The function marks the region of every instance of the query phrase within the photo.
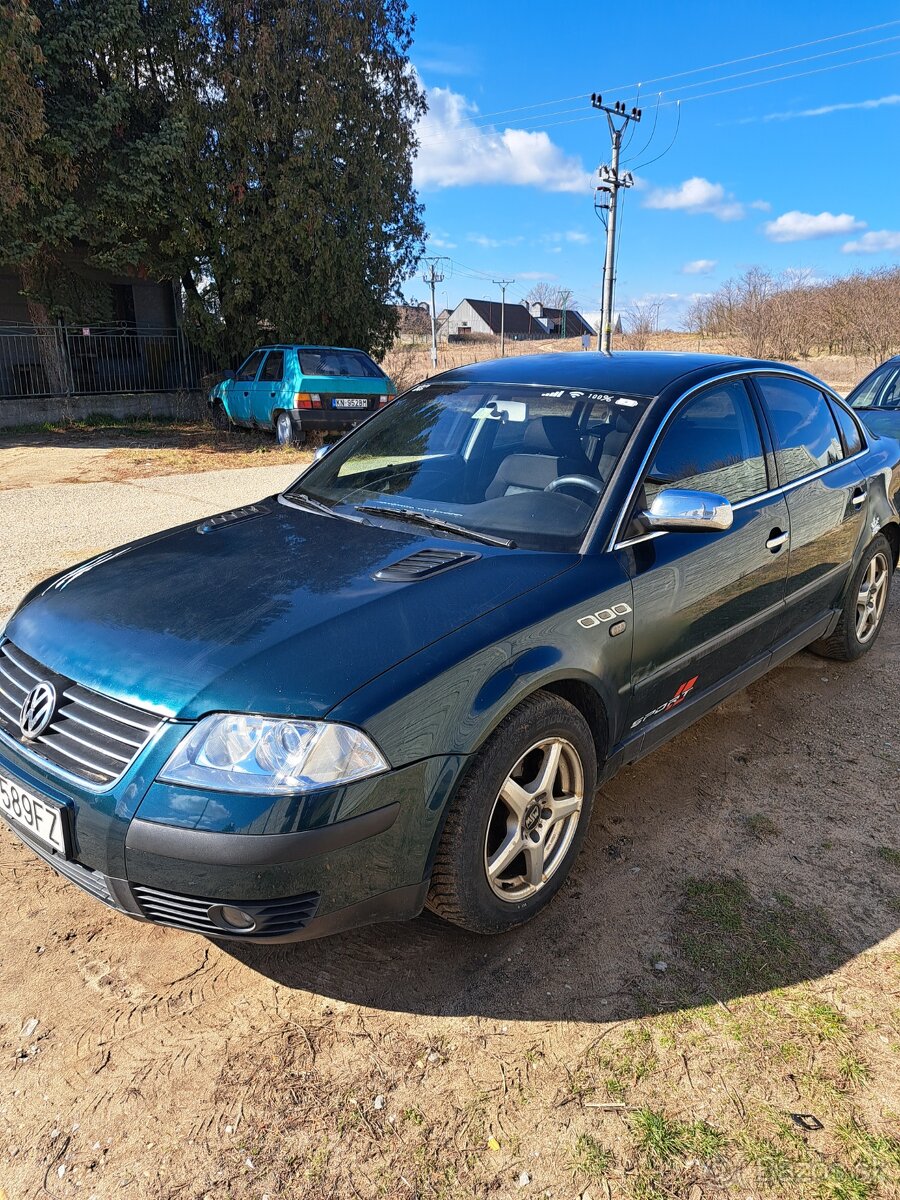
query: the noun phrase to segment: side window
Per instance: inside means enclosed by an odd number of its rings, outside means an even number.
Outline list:
[[[858,390],[853,396],[852,404],[853,408],[892,407],[900,406],[900,366],[892,364],[885,364],[858,386]]]
[[[680,411],[665,434],[645,480],[644,489],[648,506],[660,491],[670,487],[717,493],[735,503],[765,492],[768,486],[762,442],[754,411],[742,381],[731,381],[726,384],[715,385],[692,400]]]
[[[284,355],[283,351],[269,351],[260,376],[260,382],[281,382],[283,378]]]
[[[236,376],[236,380],[240,382],[251,382],[255,380],[257,372],[262,361],[265,353],[264,351],[254,351],[242,365],[239,369]]]
[[[862,448],[862,440],[859,429],[853,417],[839,404],[829,397],[829,405],[841,432],[845,451],[848,457],[858,453]]]
[[[838,428],[824,395],[812,386],[801,381],[785,377],[771,376],[756,376],[756,382],[764,398],[772,426],[780,483],[785,484],[812,472],[840,461],[844,455]]]

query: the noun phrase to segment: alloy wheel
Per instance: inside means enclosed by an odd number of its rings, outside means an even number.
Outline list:
[[[886,555],[880,551],[873,556],[867,567],[859,588],[856,613],[856,635],[860,644],[866,644],[874,637],[880,625],[887,599],[890,570]]]
[[[578,753],[569,741],[555,737],[537,742],[520,757],[501,787],[489,819],[484,849],[484,864],[488,882],[496,897],[511,903],[528,899],[544,887],[564,860],[577,830],[584,798],[584,769]]]

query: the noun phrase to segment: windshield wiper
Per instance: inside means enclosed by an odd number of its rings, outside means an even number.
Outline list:
[[[365,524],[370,524],[364,518],[355,517],[348,513],[334,511],[333,507],[302,492],[287,491],[282,493],[283,497],[291,502],[296,503],[311,510],[336,519],[344,519]]]
[[[511,540],[474,530],[410,508],[396,508],[375,504],[365,503],[354,506],[360,511],[390,517],[440,530],[490,545],[496,545],[511,549],[516,548],[516,543]]]

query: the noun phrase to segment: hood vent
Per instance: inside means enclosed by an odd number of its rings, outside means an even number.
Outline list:
[[[224,526],[247,520],[267,514],[271,511],[268,506],[261,504],[247,506],[208,518],[196,527],[198,534],[206,534],[214,531]]]
[[[375,580],[391,582],[409,582],[423,579],[466,562],[477,560],[481,556],[476,553],[431,548],[419,551],[380,570],[374,576]]]

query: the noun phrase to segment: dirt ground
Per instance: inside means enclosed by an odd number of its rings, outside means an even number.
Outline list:
[[[896,587],[885,629],[871,655],[855,665],[834,664],[802,653],[601,790],[586,848],[559,899],[529,927],[499,939],[478,939],[424,917],[408,924],[376,927],[292,948],[223,947],[183,933],[133,923],[80,894],[0,828],[0,903],[6,915],[0,966],[0,1197],[158,1200],[533,1197],[549,1200],[696,1200],[786,1197],[808,1200],[888,1200],[900,1194],[900,782],[897,702],[900,667],[900,587]],[[59,542],[40,550],[41,570],[156,526],[161,515],[148,498],[165,495],[172,522],[192,516],[207,494],[193,475],[125,488],[102,509],[94,502],[112,483],[21,489],[0,494],[1,564],[10,597],[25,590],[35,567],[35,512],[51,511],[62,526]],[[234,471],[206,484],[229,505],[260,498],[260,473]]]

